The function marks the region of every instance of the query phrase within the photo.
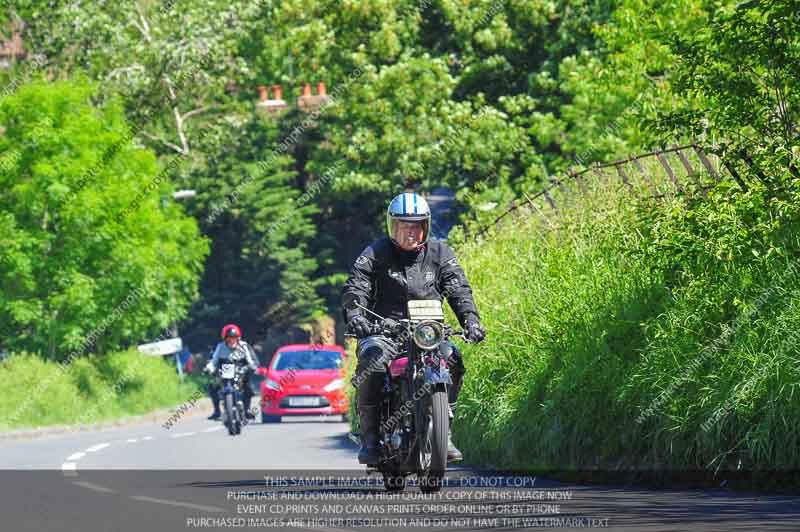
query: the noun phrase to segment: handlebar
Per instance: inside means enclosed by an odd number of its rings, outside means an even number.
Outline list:
[[[370,325],[369,335],[373,335],[394,334],[399,327],[396,326],[402,323],[397,320],[386,320],[379,322],[372,322]],[[352,333],[345,332],[344,336],[347,337],[358,338],[358,336]]]
[[[409,321],[408,319],[394,320],[388,319],[381,322],[373,323],[371,324],[370,335],[391,335],[399,331],[401,325],[405,328]],[[456,330],[445,324],[444,327],[444,338],[458,337],[467,342],[470,343],[463,330]],[[357,338],[358,336],[349,332],[345,332],[344,337]],[[386,327],[388,321],[389,327]]]

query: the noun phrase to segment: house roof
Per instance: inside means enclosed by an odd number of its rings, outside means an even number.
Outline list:
[[[25,57],[25,52],[21,36],[19,32],[14,32],[10,40],[0,41],[0,57]]]

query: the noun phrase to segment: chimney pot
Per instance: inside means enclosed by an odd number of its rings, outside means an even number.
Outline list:
[[[277,100],[281,100],[282,98],[282,87],[280,84],[276,84],[271,87],[273,92],[273,99]]]
[[[265,85],[259,85],[258,87],[259,99],[262,103],[263,102],[267,101],[268,97],[267,88]]]
[[[303,85],[303,97],[310,97],[311,95],[311,86],[308,82]]]
[[[317,86],[317,91],[319,96],[325,96],[326,94],[326,86],[325,82],[319,82]]]

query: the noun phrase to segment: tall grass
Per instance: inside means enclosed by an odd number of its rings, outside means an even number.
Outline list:
[[[33,355],[25,354],[14,355],[0,367],[0,379],[5,385],[5,391],[0,396],[0,430],[63,424],[89,423],[144,413],[183,402],[198,388],[191,380],[180,384],[174,366],[157,357],[144,356],[135,351],[125,351],[98,357],[88,357],[77,359],[63,370],[56,364]]]
[[[481,346],[465,346],[467,374],[453,435],[470,462],[511,468],[564,470],[592,468],[688,469],[745,468],[756,469],[799,468],[800,405],[797,327],[800,323],[800,249],[794,236],[800,217],[793,191],[778,200],[762,189],[732,196],[723,186],[707,202],[668,197],[659,204],[633,202],[630,194],[605,184],[588,196],[559,205],[559,213],[546,221],[536,213],[500,227],[483,240],[462,245],[458,254],[471,282],[490,338]]]

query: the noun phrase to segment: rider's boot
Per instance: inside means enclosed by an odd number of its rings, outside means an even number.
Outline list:
[[[358,456],[359,463],[369,465],[377,465],[379,457],[379,451],[378,420],[379,414],[378,405],[366,404],[359,404],[359,415],[361,447]]]
[[[455,416],[456,404],[454,403],[450,403],[449,414],[449,419],[450,429],[448,432],[448,438],[447,461],[450,462],[454,462],[463,460],[463,456],[461,452],[454,444],[452,440],[452,428],[453,420]]]
[[[219,389],[215,385],[211,384],[208,387],[208,391],[209,397],[213,406],[213,411],[212,415],[207,418],[210,420],[219,420],[221,416],[220,402],[219,393]]]
[[[360,357],[357,374],[363,377],[357,387],[357,402],[360,426],[361,448],[359,452],[359,464],[378,465],[380,454],[378,429],[384,382],[383,373],[375,372],[364,366],[369,361],[373,360],[380,353],[372,353],[368,350]]]
[[[255,414],[251,411],[252,393],[245,393],[243,397],[243,402],[245,417],[246,419],[251,420],[255,419]]]
[[[220,406],[218,401],[213,401],[212,399],[212,405],[213,403],[214,410],[211,416],[208,417],[209,420],[219,420],[221,417],[221,413]]]

